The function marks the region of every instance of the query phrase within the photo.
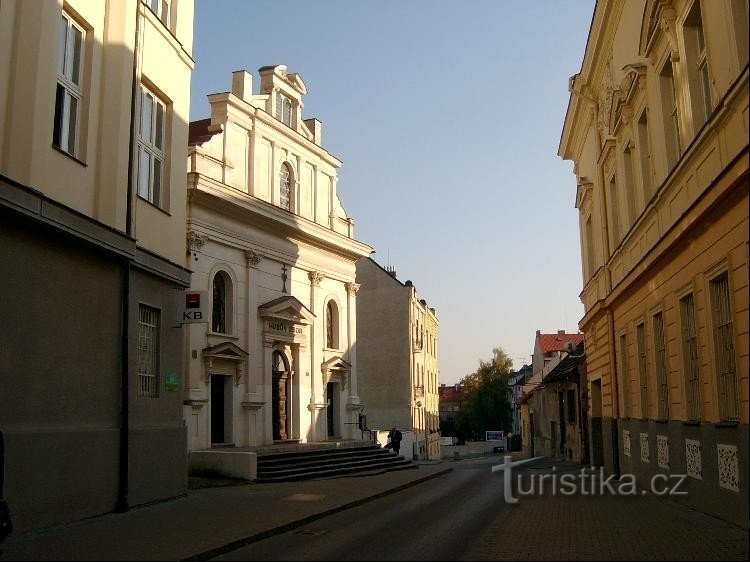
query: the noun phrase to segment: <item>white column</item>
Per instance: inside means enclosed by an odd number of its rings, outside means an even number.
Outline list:
[[[321,323],[319,319],[322,318],[318,311],[319,306],[316,298],[318,289],[324,276],[319,271],[310,271],[308,275],[310,282],[310,310],[315,314],[318,319],[310,327],[310,339],[309,343],[310,357],[311,394],[310,401],[308,408],[311,416],[311,440],[316,441],[321,440],[326,435],[320,433],[319,421],[320,407],[325,400],[324,395],[321,403],[318,396],[318,381],[321,376],[322,352],[322,348],[318,343],[318,333],[321,329]],[[321,392],[324,394],[325,389]]]
[[[357,372],[356,341],[356,294],[360,287],[358,283],[346,283],[347,297],[347,328],[348,354],[347,361],[351,364],[350,385],[350,396],[358,398]]]

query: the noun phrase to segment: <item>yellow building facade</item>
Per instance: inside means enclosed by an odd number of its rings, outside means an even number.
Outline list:
[[[589,414],[592,463],[610,471],[636,474],[643,482],[657,474],[687,474],[687,495],[679,500],[748,527],[748,10],[745,0],[606,0],[596,4],[581,71],[570,79],[571,94],[559,150],[560,157],[574,162],[582,248],[584,316],[579,325],[585,335],[588,381],[584,403]]]
[[[0,4],[0,255],[3,265],[0,288],[6,303],[0,326],[5,338],[0,372],[0,428],[5,438],[5,491],[16,531],[53,525],[182,494],[186,491],[186,433],[182,418],[183,333],[177,323],[183,289],[189,287],[190,271],[185,268],[186,170],[190,84],[192,70],[193,0],[68,0],[48,1],[4,0]]]

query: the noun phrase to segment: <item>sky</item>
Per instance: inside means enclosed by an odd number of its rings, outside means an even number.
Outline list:
[[[302,117],[317,117],[323,124],[323,147],[344,162],[339,174],[338,195],[348,215],[356,221],[355,237],[375,248],[374,260],[395,267],[399,280],[412,280],[420,297],[438,312],[440,383],[453,384],[477,368],[479,359],[490,359],[494,347],[503,348],[518,369],[532,354],[536,330],[577,332],[583,309],[579,297],[583,285],[573,165],[556,156],[569,97],[568,78],[580,70],[595,0],[465,0],[461,2],[438,0],[365,1],[341,0],[196,0],[191,121],[210,116],[206,94],[230,90],[232,70],[246,69],[254,74],[255,94],[259,87],[258,67],[286,63],[289,72],[300,73],[308,88]]]

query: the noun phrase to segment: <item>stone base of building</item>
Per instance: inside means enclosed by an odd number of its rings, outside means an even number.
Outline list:
[[[687,495],[669,496],[670,499],[715,516],[747,529],[749,525],[748,492],[749,478],[748,426],[744,424],[724,426],[712,423],[688,424],[680,421],[660,422],[631,419],[620,419],[617,432],[620,473],[635,474],[640,487],[649,488],[653,477],[659,475],[687,475],[680,489]],[[612,420],[605,419],[605,426],[612,427]],[[663,483],[678,482],[677,477]],[[604,449],[611,447],[611,442]]]

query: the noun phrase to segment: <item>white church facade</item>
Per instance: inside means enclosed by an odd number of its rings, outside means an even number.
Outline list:
[[[187,327],[184,415],[188,430],[188,449],[193,451],[220,446],[250,447],[287,442],[313,442],[360,437],[355,421],[362,408],[357,391],[356,350],[356,259],[371,254],[372,248],[354,238],[354,221],[346,215],[337,195],[337,171],[342,163],[321,146],[321,122],[301,117],[306,87],[300,76],[280,65],[260,68],[260,93],[253,94],[252,75],[244,71],[233,72],[231,91],[209,95],[211,118],[190,123],[188,175],[188,267],[193,271],[191,290],[204,291],[208,300],[208,322]]]

